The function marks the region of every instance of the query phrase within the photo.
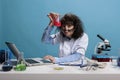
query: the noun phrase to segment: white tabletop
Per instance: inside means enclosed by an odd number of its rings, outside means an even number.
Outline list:
[[[78,66],[61,66],[56,64],[44,65],[38,66],[26,67],[28,68],[24,71],[15,71],[14,69],[10,71],[6,72],[0,71],[0,80],[19,80],[17,79],[22,80],[45,80],[43,79],[48,80],[52,80],[54,79],[59,80],[63,80],[65,78],[70,80],[73,79],[71,80],[75,79],[73,80],[79,80],[80,78],[86,80],[95,80],[99,78],[103,80],[109,79],[114,80],[112,79],[116,80],[120,79],[120,68],[114,65],[110,62],[106,64],[108,65],[103,69],[97,68],[97,70],[90,70],[86,71],[83,67],[82,69]],[[64,69],[62,70],[57,70],[54,68],[59,68],[57,67],[61,67]]]

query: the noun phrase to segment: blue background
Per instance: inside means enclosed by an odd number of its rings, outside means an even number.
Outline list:
[[[97,43],[101,41],[101,40],[95,35],[100,34],[104,37],[110,41],[112,48],[111,47],[112,50],[108,53],[111,55],[119,55],[120,53],[120,36],[120,9],[120,0],[0,0],[0,49],[2,49],[7,48],[7,47],[4,42],[6,41],[10,41],[16,44],[16,45],[20,50],[20,51],[24,52],[24,56],[27,57],[42,57],[48,54],[55,56],[57,56],[58,49],[58,45],[55,46],[48,44],[41,43],[41,37],[44,30],[47,25],[48,25],[49,21],[48,17],[46,15],[50,12],[56,12],[61,14],[62,15],[69,12],[73,13],[79,16],[83,22],[85,27],[85,32],[88,34],[89,38],[89,45],[86,54],[86,56],[91,57],[91,56],[94,52],[94,48]]]

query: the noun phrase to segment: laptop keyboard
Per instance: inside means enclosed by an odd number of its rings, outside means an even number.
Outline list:
[[[26,62],[31,64],[40,63],[32,59],[25,59]],[[10,61],[13,63],[11,64],[15,66],[16,64],[17,66],[17,61]]]
[[[25,61],[31,64],[34,63],[40,63],[32,59],[25,59]]]
[[[44,60],[41,60],[41,62],[46,63],[52,63],[50,61],[46,60],[42,59]]]
[[[52,63],[50,61],[46,60],[40,60],[40,62],[39,62],[36,61],[32,59],[25,59],[26,62],[32,64],[40,63],[41,62],[44,63]],[[12,63],[12,65],[16,66],[17,65],[17,61],[11,61]]]

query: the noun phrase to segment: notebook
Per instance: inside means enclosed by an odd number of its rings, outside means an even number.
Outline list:
[[[27,58],[21,57],[21,54],[19,50],[14,43],[10,42],[5,42],[5,43],[7,46],[11,51],[16,58],[16,59],[11,60],[11,61],[13,65],[17,65],[17,63],[18,59],[22,59],[27,66],[34,66],[41,65],[52,64],[49,60],[45,60],[41,58]]]

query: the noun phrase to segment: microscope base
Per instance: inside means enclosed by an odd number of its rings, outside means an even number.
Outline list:
[[[92,60],[97,60],[99,62],[111,62],[112,60],[112,58],[110,56],[106,55],[102,54],[104,55],[98,54],[93,54],[92,56]]]

